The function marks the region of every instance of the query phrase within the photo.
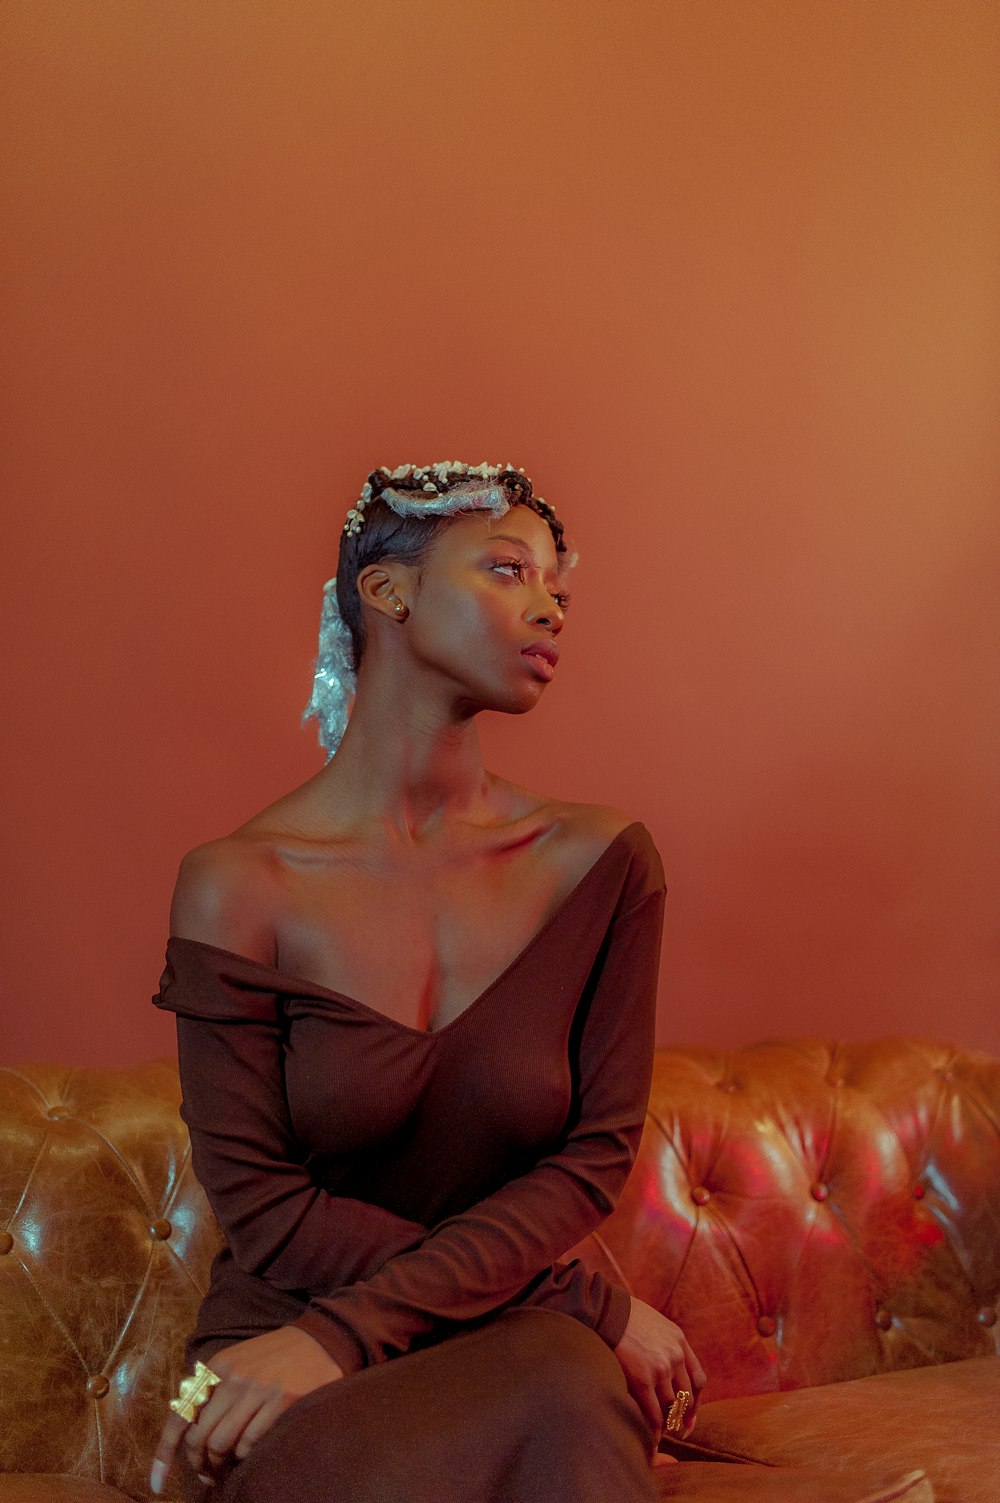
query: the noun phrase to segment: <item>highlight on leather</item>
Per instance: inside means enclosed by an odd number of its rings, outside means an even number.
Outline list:
[[[731,1396],[773,1392],[1000,1351],[998,1229],[1000,1216],[1000,1060],[924,1039],[894,1039],[852,1044],[802,1039],[764,1043],[740,1049],[666,1048],[658,1050],[645,1130],[635,1166],[616,1211],[591,1237],[570,1251],[679,1323],[709,1375],[702,1404]]]

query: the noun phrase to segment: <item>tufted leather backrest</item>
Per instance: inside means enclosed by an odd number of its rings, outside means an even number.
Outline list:
[[[637,1162],[615,1214],[573,1251],[680,1324],[710,1377],[706,1400],[816,1384],[1000,1351],[1000,1061],[938,1043],[899,1039],[860,1044],[778,1041],[727,1052],[699,1048],[658,1050],[648,1117]]]
[[[849,1046],[799,1040],[722,1053],[705,1049],[658,1050],[649,1114],[636,1166],[615,1214],[575,1251],[679,1322],[710,1373],[709,1398],[815,1383],[997,1350],[1000,1285],[1000,1062],[939,1044],[901,1040]],[[69,1473],[110,1483],[136,1498],[147,1498],[149,1461],[181,1372],[183,1336],[192,1328],[220,1235],[192,1168],[173,1059],[108,1071],[35,1064],[0,1071],[0,1470]]]
[[[70,1473],[108,1483],[137,1498],[149,1498],[148,1477],[153,1450],[183,1370],[181,1345],[205,1290],[212,1257],[221,1238],[206,1199],[191,1170],[187,1129],[178,1114],[180,1091],[176,1061],[162,1060],[122,1069],[78,1069],[42,1064],[0,1070],[0,1471]]]

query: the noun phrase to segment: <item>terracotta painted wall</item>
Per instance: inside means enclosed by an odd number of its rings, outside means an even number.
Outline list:
[[[997,1050],[998,894],[998,245],[998,13],[992,0],[618,0],[550,0],[533,8],[476,0],[366,0],[365,6],[250,0],[9,0],[4,12],[5,400],[2,1035],[4,1062],[124,1063],[174,1052],[172,1020],[153,1011],[177,863],[186,848],[232,828],[321,765],[312,729],[301,729],[323,581],[333,571],[341,520],[370,467],[448,457],[522,465],[567,521],[582,556],[559,677],[531,717],[482,724],[488,765],[540,789],[623,805],[654,831],[670,882],[662,977],[661,1039],[726,1045],[791,1032],[856,1038],[905,1031]]]

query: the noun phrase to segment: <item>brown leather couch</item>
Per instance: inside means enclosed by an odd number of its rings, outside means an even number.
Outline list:
[[[852,1045],[792,1039],[728,1051],[660,1049],[642,1148],[621,1203],[596,1234],[574,1250],[682,1325],[710,1376],[697,1426],[688,1442],[669,1447],[682,1461],[654,1473],[664,1498],[779,1499],[786,1503],[980,1503],[1000,1499],[1000,1061],[935,1042],[899,1039]],[[180,1376],[182,1336],[191,1327],[220,1234],[192,1170],[173,1059],[123,1069],[89,1070],[38,1063],[0,1071],[0,1501],[146,1499],[151,1454]],[[177,1480],[169,1480],[164,1497],[179,1497]]]

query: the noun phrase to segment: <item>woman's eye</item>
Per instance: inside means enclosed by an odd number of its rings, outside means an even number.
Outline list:
[[[523,561],[510,559],[497,561],[491,566],[491,570],[507,569],[515,571],[516,577],[523,580],[524,574],[527,566]],[[552,598],[563,612],[568,607],[570,596],[561,592],[553,594]]]

